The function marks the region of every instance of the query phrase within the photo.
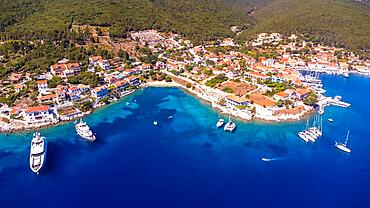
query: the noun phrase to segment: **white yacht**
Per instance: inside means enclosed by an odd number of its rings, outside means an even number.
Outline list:
[[[46,159],[47,145],[47,141],[46,143],[45,137],[41,137],[40,133],[36,132],[33,135],[33,137],[31,143],[30,156],[29,161],[31,170],[35,173],[38,174],[41,169],[45,163]]]
[[[96,137],[95,136],[88,125],[81,119],[80,120],[80,121],[76,123],[75,121],[75,127],[77,134],[81,136],[83,138],[87,140],[92,142],[95,141]]]
[[[219,128],[222,126],[223,126],[224,122],[225,122],[224,119],[220,118],[216,124],[216,127]]]
[[[153,121],[153,125],[156,125],[154,126],[158,125],[158,123],[155,119],[155,121]]]
[[[229,115],[229,120],[228,121],[224,127],[224,131],[226,131],[233,132],[236,127],[236,124],[235,123],[231,121],[230,117]]]
[[[333,122],[334,120],[331,118],[328,119],[329,122]]]
[[[336,140],[335,145],[338,149],[339,149],[347,153],[350,153],[351,151],[352,150],[348,148],[347,145],[349,137],[349,130],[347,133],[346,139],[344,143],[337,142]]]

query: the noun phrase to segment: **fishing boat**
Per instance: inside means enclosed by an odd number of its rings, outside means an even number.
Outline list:
[[[350,153],[351,151],[352,150],[348,148],[347,145],[349,138],[349,130],[347,133],[346,139],[344,143],[337,142],[336,140],[335,145],[338,149],[339,149],[347,153]]]
[[[216,127],[219,128],[224,125],[224,121],[225,123],[224,119],[220,118],[216,124]]]
[[[30,155],[29,161],[30,167],[31,169],[34,173],[39,174],[39,172],[44,165],[46,160],[47,144],[45,137],[41,137],[40,133],[39,132],[35,132],[33,135],[32,142],[31,140]]]
[[[88,125],[82,119],[81,118],[79,122],[75,122],[75,127],[77,134],[86,140],[91,142],[95,141],[96,137],[95,136]]]
[[[236,124],[235,123],[231,121],[230,116],[229,114],[229,119],[225,126],[224,127],[224,131],[226,131],[233,132],[236,127]]]

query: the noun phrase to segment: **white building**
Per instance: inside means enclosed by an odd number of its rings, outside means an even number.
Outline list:
[[[53,110],[50,109],[49,106],[43,105],[41,106],[30,107],[23,112],[23,117],[26,122],[30,124],[46,123],[50,122],[50,123],[55,121],[55,115],[53,111]]]

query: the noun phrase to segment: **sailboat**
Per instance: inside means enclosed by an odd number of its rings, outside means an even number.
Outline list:
[[[229,114],[229,119],[225,126],[224,127],[224,131],[226,131],[233,132],[236,127],[236,124],[235,123],[231,121],[230,116]]]
[[[350,153],[351,151],[352,150],[348,148],[347,145],[349,137],[349,130],[347,133],[346,139],[344,143],[337,142],[336,140],[335,145],[338,149],[339,149],[347,153]]]

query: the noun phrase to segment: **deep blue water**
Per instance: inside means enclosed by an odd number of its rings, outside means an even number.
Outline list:
[[[297,132],[305,127],[305,121],[280,124],[270,124],[258,122],[243,123],[239,120],[237,130],[233,135],[215,127],[218,115],[210,106],[176,88],[148,88],[123,99],[120,103],[114,104],[102,109],[85,119],[97,134],[97,142],[89,143],[79,139],[76,135],[72,124],[67,124],[41,131],[48,139],[48,153],[47,164],[40,175],[33,175],[28,166],[29,143],[32,134],[0,135],[0,207],[162,207],[326,207],[370,207],[370,118],[369,101],[370,79],[357,76],[348,78],[323,76],[324,82],[330,96],[342,95],[344,100],[352,103],[351,107],[347,109],[336,107],[327,108],[324,117],[324,136],[315,143],[304,143],[296,136]],[[351,130],[349,145],[353,152],[348,155],[334,149],[334,140],[344,140],[348,128]],[[276,158],[269,162],[261,161],[261,157]],[[327,123],[328,117],[334,118],[334,123]],[[158,127],[152,124],[153,120],[159,121]],[[168,119],[168,115],[173,115],[173,119]]]

